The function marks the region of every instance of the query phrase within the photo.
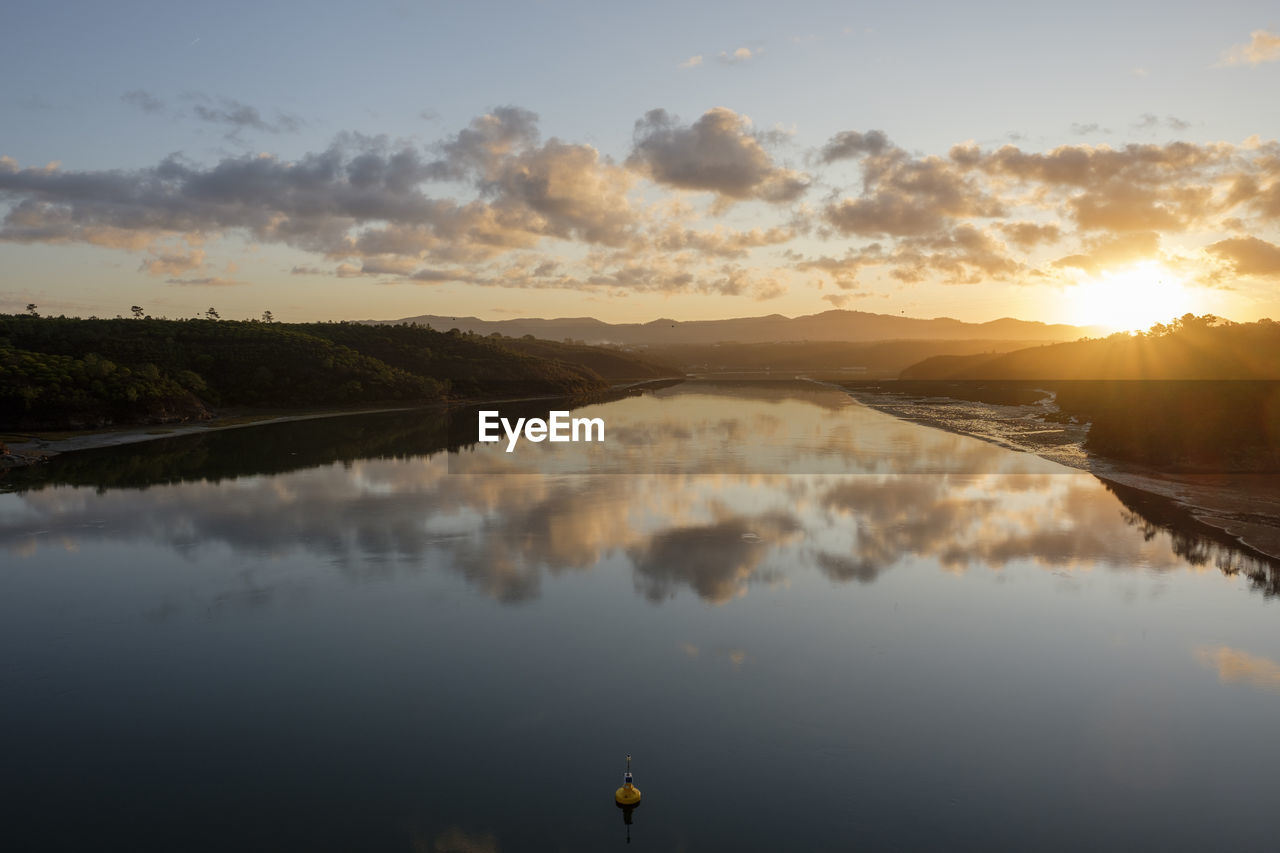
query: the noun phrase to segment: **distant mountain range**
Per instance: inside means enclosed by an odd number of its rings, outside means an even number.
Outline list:
[[[529,318],[490,321],[471,317],[424,315],[389,321],[366,321],[379,324],[418,323],[444,332],[454,328],[487,336],[495,332],[511,337],[530,335],[540,339],[582,341],[588,344],[650,345],[734,342],[747,343],[821,341],[858,342],[892,340],[1014,340],[1028,342],[1060,342],[1105,334],[1105,330],[1093,327],[1041,323],[1004,318],[983,323],[968,323],[949,318],[926,319],[855,311],[834,310],[794,318],[778,315],[718,320],[681,321],[661,319],[646,323],[610,324],[590,317],[545,319]]]

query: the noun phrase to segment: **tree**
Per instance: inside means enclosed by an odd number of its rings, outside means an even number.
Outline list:
[[[206,318],[212,320],[216,320],[220,319],[220,316],[214,307],[211,307],[206,310],[205,314]]]
[[[262,313],[262,321],[265,323],[270,323],[274,321],[274,317],[272,312],[269,310],[267,310]]]
[[[37,305],[34,303],[30,303],[26,305],[26,310],[28,314],[34,317],[39,317],[37,309]]]
[[[131,313],[135,319],[141,319],[144,315],[144,309],[140,306],[134,304],[131,308]]]

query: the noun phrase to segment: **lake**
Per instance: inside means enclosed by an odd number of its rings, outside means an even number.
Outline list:
[[[815,383],[691,381],[574,410],[606,421],[604,444],[475,445],[475,410],[384,413],[208,433],[57,457],[44,467],[10,472],[0,495],[0,779],[8,850],[389,850],[410,851],[676,850],[1023,849],[1275,850],[1273,787],[1280,764],[1280,605],[1277,566],[1209,538],[1082,471],[885,415]],[[625,815],[612,802],[629,752],[643,804]],[[547,412],[545,402],[498,409]]]

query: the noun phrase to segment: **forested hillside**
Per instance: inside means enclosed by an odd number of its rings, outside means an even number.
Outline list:
[[[487,338],[414,326],[369,326],[345,323],[294,324],[196,319],[189,320],[44,318],[27,315],[0,315],[0,427],[15,429],[91,428],[115,424],[160,423],[202,419],[221,407],[299,408],[388,404],[415,405],[451,399],[584,394],[607,388],[606,377],[586,366],[520,352]],[[640,373],[663,371],[632,358],[625,365],[607,353],[597,361],[622,372],[628,364]],[[585,362],[584,354],[574,349],[573,358]]]
[[[1242,324],[1224,322],[1212,316],[1197,317],[1189,314],[1168,325],[1161,324],[1135,336],[1123,333],[1104,338],[1038,346],[997,355],[940,356],[919,362],[902,371],[901,379],[1032,380],[1213,380],[1280,379],[1280,323],[1268,320]]]
[[[1001,355],[943,356],[927,359],[903,371],[893,390],[914,394],[947,396],[988,402],[1023,403],[1053,392],[1062,417],[1091,423],[1085,447],[1108,457],[1179,471],[1280,471],[1280,323],[1267,320],[1244,324],[1227,323],[1210,316],[1187,315],[1171,324],[1154,326],[1148,333],[1029,348]]]

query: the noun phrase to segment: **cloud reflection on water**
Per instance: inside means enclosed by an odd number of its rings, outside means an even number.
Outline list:
[[[403,571],[444,570],[456,573],[485,595],[506,603],[539,597],[543,578],[619,559],[629,566],[637,592],[655,603],[688,592],[717,605],[745,595],[753,583],[772,583],[803,571],[818,571],[835,582],[870,582],[904,564],[929,564],[954,573],[1026,562],[1046,569],[1142,568],[1166,571],[1188,566],[1192,549],[1163,530],[1139,529],[1135,515],[1094,477],[985,443],[903,422],[853,404],[842,394],[812,385],[763,387],[696,383],[586,409],[606,412],[619,445],[573,445],[556,458],[545,444],[530,454],[507,454],[493,446],[396,458],[363,458],[267,475],[236,476],[214,481],[195,479],[126,489],[50,486],[0,496],[0,546],[14,557],[99,542],[149,542],[196,560],[199,548],[218,543],[246,561],[303,553],[329,561],[351,579],[373,579]],[[634,465],[620,474],[555,473],[610,452]],[[1241,557],[1219,548],[1219,567],[1241,566]],[[1246,562],[1245,568],[1272,583],[1275,574]]]

